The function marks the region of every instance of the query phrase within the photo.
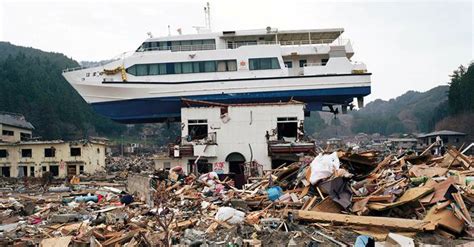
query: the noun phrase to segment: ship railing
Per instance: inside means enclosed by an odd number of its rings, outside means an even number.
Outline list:
[[[91,63],[91,64],[86,66],[82,65],[77,67],[63,69],[63,73],[68,72],[85,69],[96,67],[100,67],[112,62],[125,59],[125,58],[130,56],[135,52],[131,51],[127,51],[119,54],[108,60],[106,60],[98,62]]]
[[[79,70],[86,69],[86,67],[80,66],[78,67],[76,67],[63,69],[62,73],[63,71],[63,73],[68,72]]]
[[[139,48],[141,49],[137,50],[138,52],[151,51],[161,51],[165,50],[178,51],[190,51],[209,50],[216,50],[216,45],[214,44],[199,44],[195,45],[183,45],[155,47]]]
[[[327,64],[325,63],[306,63],[302,66],[307,67],[320,66],[324,66]]]
[[[266,45],[296,46],[324,44],[329,45],[345,45],[350,41],[347,39],[335,39],[337,40],[329,39],[320,39],[316,40],[305,40],[283,41],[261,41],[239,42],[232,42],[224,44],[218,46],[215,44],[206,44],[184,45],[168,46],[148,47],[144,48],[144,47],[139,48],[136,52],[159,51],[170,50],[174,52],[185,51],[198,51],[205,50],[228,49],[235,49],[243,46]]]

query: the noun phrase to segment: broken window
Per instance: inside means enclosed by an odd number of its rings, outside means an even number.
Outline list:
[[[20,137],[21,141],[26,141],[31,139],[31,134],[29,133],[20,132]]]
[[[29,158],[27,157],[31,158],[32,156],[32,149],[22,149],[21,152],[21,157],[25,158]]]
[[[4,158],[8,157],[8,151],[5,149],[0,149],[0,158]]]
[[[84,174],[84,167],[85,166],[81,165],[79,167],[79,174]]]
[[[305,59],[301,60],[299,60],[299,67],[303,68],[307,63],[307,60]]]
[[[207,173],[212,171],[212,164],[207,162],[209,161],[205,159],[199,159],[196,165],[194,165],[195,161],[196,160],[189,160],[188,163],[188,171],[190,171],[190,173],[194,173],[194,169],[197,168],[197,172],[200,174],[202,174]]]
[[[56,177],[59,176],[59,166],[57,165],[50,165],[50,169],[49,170],[52,175],[52,176]]]
[[[277,132],[278,140],[296,140],[297,134],[298,129],[297,131],[298,122],[296,117],[279,117],[281,118],[277,118]]]
[[[14,136],[14,131],[7,130],[3,130],[2,133],[2,135],[7,136]]]
[[[35,175],[35,167],[34,166],[30,166],[30,172],[29,176],[34,177]]]
[[[27,175],[27,166],[18,166],[18,173],[17,177],[26,177]]]
[[[10,177],[10,167],[1,167],[1,176],[4,177]]]
[[[73,156],[81,156],[81,148],[75,147],[71,147],[70,150],[70,155]]]
[[[208,134],[208,127],[207,120],[188,120],[188,141],[190,141],[202,139],[207,138]]]
[[[55,148],[53,147],[49,148],[45,148],[44,151],[44,157],[55,157]]]

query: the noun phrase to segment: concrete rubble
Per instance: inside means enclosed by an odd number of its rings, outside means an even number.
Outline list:
[[[373,151],[358,153],[340,150],[320,153],[317,157],[301,157],[300,161],[268,171],[252,180],[242,188],[235,188],[232,180],[219,178],[218,174],[212,172],[205,174],[184,174],[180,166],[167,170],[153,171],[153,165],[145,158],[111,158],[108,163],[109,173],[90,176],[74,177],[65,181],[42,179],[5,179],[1,181],[0,218],[0,246],[352,246],[412,246],[425,244],[436,245],[472,245],[474,238],[473,216],[474,194],[474,159],[461,153],[455,149],[450,149],[442,156],[431,155],[429,150],[419,155],[412,153],[385,156]]]

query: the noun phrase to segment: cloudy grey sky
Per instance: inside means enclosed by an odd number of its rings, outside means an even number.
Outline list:
[[[473,1],[301,1],[297,0],[283,1],[211,0],[211,22],[214,31],[264,28],[269,26],[281,29],[296,29],[341,27],[345,29],[344,37],[352,40],[355,53],[354,60],[365,62],[373,74],[372,95],[368,97],[369,101],[377,98],[388,99],[398,96],[408,90],[425,91],[437,85],[445,84],[449,79],[448,75],[461,64],[468,64],[473,58],[474,45],[473,34]],[[150,31],[154,36],[167,35],[169,24],[173,32],[180,27],[184,33],[194,33],[192,26],[200,26],[204,24],[203,8],[206,0],[184,1],[167,1],[149,0],[128,1],[86,0],[82,1],[0,0],[0,40],[49,51],[61,52],[78,61],[95,61],[111,58],[125,51],[133,50],[147,37],[146,33]]]

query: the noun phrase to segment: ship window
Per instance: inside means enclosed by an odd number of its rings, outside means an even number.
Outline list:
[[[128,73],[132,75],[137,75],[136,71],[136,67],[135,65],[130,67],[126,70],[127,72]]]
[[[180,43],[181,49],[179,50],[184,51],[188,51],[192,50],[192,46],[191,48],[192,42],[190,41],[181,41],[181,45]]]
[[[202,72],[205,70],[203,69],[201,70],[200,62],[193,62],[193,72],[196,73]]]
[[[290,68],[294,67],[292,65],[292,61],[286,61],[284,62],[285,66],[285,67]]]
[[[237,61],[235,60],[228,60],[227,63],[227,71],[237,71]]]
[[[275,57],[273,58],[261,58],[249,59],[249,62],[250,70],[256,70],[275,69],[280,69],[280,66],[277,58]]]
[[[154,50],[163,50],[180,51],[203,50],[215,50],[215,39],[206,39],[204,40],[194,40],[172,41],[149,42],[145,42],[135,51],[140,52]]]
[[[217,71],[220,72],[225,72],[226,70],[226,61],[219,61],[217,65]]]
[[[159,73],[159,64],[150,64],[149,67],[149,75],[158,75]]]
[[[187,63],[182,63],[182,73],[193,73],[193,66],[192,62],[185,62]]]
[[[166,64],[159,64],[159,73],[162,74],[167,74],[167,68]]]
[[[167,62],[166,67],[167,74],[174,74],[175,72],[174,68],[174,64],[172,63],[168,63]]]
[[[321,65],[324,66],[326,65],[329,59],[321,59]]]
[[[144,76],[148,74],[148,68],[147,64],[136,64],[138,65],[134,65],[136,66],[136,70],[138,70],[136,72],[137,76]]]
[[[179,74],[183,73],[182,72],[182,68],[181,63],[174,63],[174,73]]]
[[[159,48],[161,50],[168,50],[168,42],[164,41],[166,42],[158,42]]]
[[[215,61],[205,61],[204,64],[204,72],[215,72],[216,70],[216,65]]]
[[[137,64],[130,67],[126,69],[127,73],[138,76],[157,75],[172,74],[191,73],[214,72],[237,71],[237,60],[221,60],[219,61],[213,61],[191,62],[172,63],[152,64]],[[275,62],[268,60],[266,65],[263,67],[278,67],[278,61],[275,57]]]
[[[174,51],[178,51],[180,50],[180,46],[181,42],[179,41],[172,41],[171,44],[171,50]]]

